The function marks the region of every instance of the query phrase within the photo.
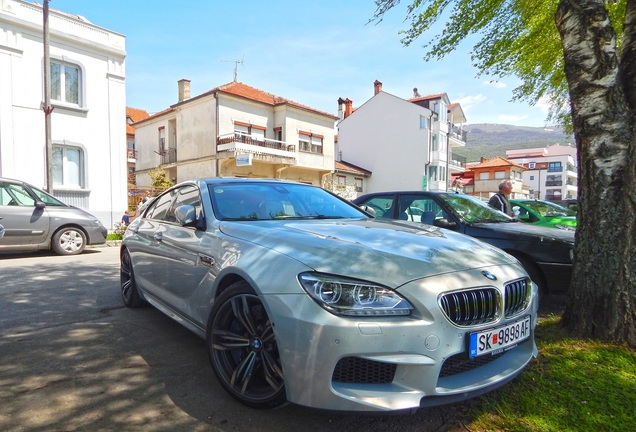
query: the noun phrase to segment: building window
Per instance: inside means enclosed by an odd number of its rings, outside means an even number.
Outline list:
[[[420,129],[430,129],[430,120],[428,117],[420,115]]]
[[[252,140],[260,141],[265,141],[265,135],[266,127],[254,125],[247,123],[240,122],[234,121],[234,130],[236,137],[240,136],[242,138],[241,142],[248,142]],[[251,140],[247,140],[248,136]]]
[[[529,178],[529,180],[533,181],[534,179],[534,175],[531,175]]]
[[[431,138],[431,150],[434,151],[439,151],[438,140],[438,135],[432,135]]]
[[[80,91],[81,77],[80,68],[76,65],[55,61],[51,61],[51,100],[72,104],[80,105]]]
[[[54,145],[52,154],[53,164],[53,186],[69,188],[84,188],[84,157],[83,150],[78,147]]]
[[[545,184],[547,186],[563,186],[562,175],[558,174],[560,175],[547,175],[547,176]]]
[[[495,171],[495,179],[504,179],[505,177],[506,172],[504,171]]]
[[[323,153],[323,137],[324,136],[306,132],[299,132],[299,150],[306,152],[321,154]]]
[[[561,172],[563,171],[561,162],[549,162],[548,165],[548,172]]]
[[[346,184],[346,176],[338,175],[337,178],[337,182],[338,186],[345,186]]]
[[[479,180],[489,180],[490,178],[490,173],[488,172],[480,172],[479,175]]]
[[[160,127],[158,130],[158,152],[161,156],[165,155],[166,150],[165,133],[165,127]]]
[[[361,178],[355,178],[355,182],[356,192],[363,192],[363,179]]]
[[[282,142],[283,140],[282,131],[282,127],[275,127],[274,130],[275,140],[278,141]]]

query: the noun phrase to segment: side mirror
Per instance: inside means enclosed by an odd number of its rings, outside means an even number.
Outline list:
[[[42,209],[46,207],[46,203],[42,202],[44,201],[36,200],[34,203],[36,209]]]
[[[373,217],[375,217],[375,211],[373,208],[366,205],[360,205],[359,208]]]
[[[197,221],[196,208],[190,205],[181,205],[175,209],[175,217],[178,223],[182,226],[187,226],[192,224]]]
[[[451,222],[444,218],[440,218],[442,219],[435,219],[433,223],[433,225],[440,228],[444,228],[453,230],[457,229],[457,225],[458,226],[456,222]]]

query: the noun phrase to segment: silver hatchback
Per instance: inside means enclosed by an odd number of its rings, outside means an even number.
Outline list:
[[[121,296],[126,307],[139,307],[148,302],[206,340],[210,361],[219,382],[232,396],[250,407],[271,408],[288,402],[316,408],[353,411],[397,411],[454,402],[488,392],[514,379],[538,352],[533,337],[537,318],[537,288],[516,259],[498,249],[467,236],[428,225],[374,219],[350,203],[318,187],[286,181],[218,178],[184,182],[159,195],[125,232],[121,250]]]
[[[52,249],[55,253],[63,255],[74,255],[83,252],[86,245],[103,244],[106,240],[107,230],[96,217],[85,211],[68,205],[39,189],[21,181],[4,178],[0,178],[0,223],[4,228],[4,235],[0,240],[0,251],[18,251],[48,249]]]

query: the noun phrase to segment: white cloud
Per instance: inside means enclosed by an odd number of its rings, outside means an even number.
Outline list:
[[[453,101],[460,104],[464,110],[469,110],[470,108],[480,104],[486,100],[488,97],[480,93],[480,94],[466,96],[462,97],[457,100]]]

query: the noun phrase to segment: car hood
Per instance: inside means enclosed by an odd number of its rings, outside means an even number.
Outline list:
[[[517,238],[521,240],[541,242],[550,241],[559,241],[565,243],[569,243],[573,245],[575,236],[574,231],[556,229],[549,227],[523,223],[518,221],[516,222],[482,223],[473,223],[470,226],[484,230],[488,230],[492,232],[495,237],[504,236],[507,238]]]
[[[228,235],[280,252],[320,272],[335,274],[344,274],[394,287],[415,279],[445,273],[517,262],[513,258],[498,249],[469,237],[446,230],[397,221],[369,220],[226,222],[220,224],[221,231]]]

